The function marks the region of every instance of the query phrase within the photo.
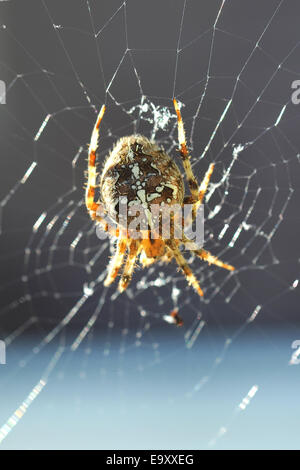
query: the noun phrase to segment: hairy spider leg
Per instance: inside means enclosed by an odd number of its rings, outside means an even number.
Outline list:
[[[208,169],[201,183],[198,196],[198,199],[195,204],[196,208],[197,208],[202,204],[205,194],[207,190],[210,179],[214,169],[214,164],[210,164]]]
[[[138,240],[132,240],[130,243],[129,248],[129,252],[119,284],[119,291],[122,292],[127,288],[132,278],[133,273],[136,260],[140,250],[141,246],[140,241]]]
[[[101,109],[99,113],[95,124],[93,130],[89,147],[88,158],[88,178],[86,191],[85,196],[85,200],[86,206],[92,220],[96,220],[98,222],[102,224],[104,230],[116,236],[116,232],[99,214],[99,210],[103,205],[99,202],[95,202],[95,197],[96,179],[97,175],[96,170],[96,151],[98,147],[99,135],[99,129],[105,110],[105,105],[102,105]]]
[[[119,238],[117,244],[116,251],[114,255],[111,260],[108,273],[104,283],[105,286],[109,286],[112,282],[113,283],[118,274],[119,271],[122,266],[127,246],[127,239],[123,238]]]
[[[228,270],[232,271],[236,269],[231,265],[227,264],[220,260],[209,252],[201,248],[202,249],[193,249],[189,251],[192,251],[197,256],[208,263],[209,265],[212,264]],[[183,243],[185,244],[189,244],[194,243],[186,237],[183,238]]]
[[[180,153],[182,160],[183,166],[186,174],[187,180],[192,197],[192,202],[195,202],[198,198],[199,187],[195,176],[193,172],[190,160],[190,156],[187,148],[184,127],[182,118],[180,110],[177,101],[174,97],[173,101],[175,110],[177,115],[178,135],[178,139],[180,146]]]
[[[191,215],[189,216],[185,222],[186,226],[193,222],[195,220],[197,212],[200,206],[203,202],[204,197],[207,190],[210,179],[214,169],[214,164],[210,164],[210,165],[202,181],[199,189],[198,198],[193,204]],[[194,202],[190,199],[190,195],[184,199],[184,204],[190,203]]]
[[[192,285],[195,290],[198,294],[199,296],[203,296],[203,292],[196,278],[185,259],[180,250],[177,243],[173,240],[168,240],[167,239],[166,244],[169,248],[171,250],[172,254],[181,270],[182,270],[189,284]]]
[[[93,130],[89,147],[88,160],[88,179],[85,199],[87,208],[91,215],[91,216],[95,214],[98,209],[100,204],[94,201],[95,194],[96,180],[96,151],[98,147],[99,133],[99,127],[105,111],[105,105],[103,105],[100,111],[95,124]],[[93,219],[96,217],[92,217]]]
[[[220,267],[230,271],[234,271],[236,269],[231,265],[227,264],[220,260],[209,252],[203,249],[198,249],[200,250],[195,250],[195,254],[203,260],[209,263],[209,264],[213,264]]]

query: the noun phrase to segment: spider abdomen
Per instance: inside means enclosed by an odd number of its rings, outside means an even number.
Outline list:
[[[177,204],[182,205],[184,194],[184,184],[178,167],[169,156],[154,143],[142,136],[138,135],[133,135],[128,137],[124,137],[119,140],[107,159],[102,172],[100,184],[102,200],[109,215],[115,220],[118,214],[119,203],[120,199],[126,197],[128,208],[134,205],[149,209],[151,205],[156,204],[160,206]]]

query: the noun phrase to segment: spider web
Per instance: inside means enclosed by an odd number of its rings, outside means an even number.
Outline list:
[[[264,331],[264,325],[292,325],[292,338],[299,337],[297,298],[299,271],[299,219],[297,203],[299,194],[299,109],[291,100],[291,83],[299,77],[298,4],[294,1],[244,2],[233,0],[142,2],[138,0],[102,2],[93,0],[29,1],[24,4],[12,0],[0,3],[1,31],[1,78],[6,86],[5,104],[1,104],[1,192],[0,215],[1,253],[1,338],[6,342],[8,365],[0,370],[3,375],[2,388],[11,389],[17,375],[22,385],[1,408],[0,440],[15,445],[12,431],[36,398],[58,379],[68,383],[70,370],[87,381],[94,368],[108,391],[115,382],[121,412],[128,412],[128,366],[139,373],[139,380],[147,381],[156,370],[163,374],[182,360],[190,372],[181,385],[162,399],[165,389],[160,385],[154,394],[172,411],[180,403],[198,403],[200,394],[213,381],[220,379],[228,353],[236,348],[246,331]],[[102,162],[116,140],[125,135],[140,133],[152,138],[178,161],[176,116],[172,104],[173,95],[180,101],[194,172],[199,182],[212,161],[215,168],[205,200],[205,248],[237,269],[233,272],[228,272],[186,256],[204,292],[203,300],[197,296],[173,263],[135,270],[131,286],[121,295],[114,284],[109,290],[103,287],[108,262],[115,244],[97,238],[95,225],[89,220],[84,203],[84,187],[88,144],[96,116],[103,102],[107,107],[101,129],[98,162]],[[247,378],[234,397],[228,400],[213,422],[190,447],[216,445],[235,419],[228,411],[238,405],[240,411],[246,409],[259,388]],[[184,321],[183,328],[176,328],[170,315],[175,308]],[[131,442],[116,438],[119,447],[138,447]],[[286,363],[292,353],[287,342]],[[152,445],[168,447],[168,440]],[[170,448],[181,446],[170,438]],[[100,446],[111,446],[111,440]],[[98,410],[103,419],[103,407]]]

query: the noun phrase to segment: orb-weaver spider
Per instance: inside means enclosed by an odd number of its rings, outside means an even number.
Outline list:
[[[104,104],[98,116],[93,130],[89,147],[88,164],[88,179],[86,191],[85,202],[91,218],[101,224],[105,231],[118,238],[116,251],[110,263],[104,284],[108,286],[114,281],[124,263],[125,263],[119,284],[119,289],[122,293],[130,283],[136,262],[139,256],[140,262],[144,267],[158,261],[168,262],[174,258],[189,282],[201,297],[203,292],[196,278],[180,250],[180,245],[185,245],[191,241],[184,235],[182,239],[159,237],[153,240],[149,230],[144,233],[142,239],[132,239],[128,231],[120,230],[118,224],[114,229],[99,212],[100,208],[103,214],[110,214],[117,222],[116,209],[120,196],[126,196],[129,202],[139,201],[145,208],[152,203],[163,205],[179,204],[182,206],[188,203],[193,205],[193,219],[197,209],[202,203],[214,168],[214,164],[210,165],[199,188],[191,166],[189,153],[187,148],[183,123],[177,100],[173,99],[174,105],[177,116],[178,132],[181,158],[191,195],[184,196],[184,181],[179,169],[173,160],[153,142],[141,135],[136,134],[120,138],[109,155],[104,165],[100,179],[100,186],[101,200],[95,202],[96,177],[96,151],[98,147],[99,129],[105,110]],[[192,250],[198,257],[207,262],[232,271],[234,267],[221,261],[203,248]]]

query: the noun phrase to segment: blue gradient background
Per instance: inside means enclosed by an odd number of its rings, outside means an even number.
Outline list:
[[[118,338],[112,339],[109,356],[103,353],[103,339],[100,335],[95,337],[91,350],[79,349],[75,352],[65,351],[51,375],[48,383],[15,428],[2,443],[2,449],[78,449],[267,449],[300,449],[299,418],[300,365],[289,366],[289,361],[292,353],[291,344],[294,339],[300,338],[300,328],[279,330],[268,327],[261,329],[253,328],[241,333],[224,352],[224,335],[212,329],[204,330],[191,350],[184,348],[181,340],[172,335],[158,336],[159,354],[155,360],[151,346],[130,347],[124,354],[120,354]],[[57,345],[53,344],[28,361],[24,368],[19,363],[24,357],[28,359],[36,339],[34,337],[7,352],[7,365],[0,367],[1,383],[0,422],[4,422],[24,399],[41,377],[41,373],[55,352]],[[238,405],[255,383],[259,388],[245,411],[238,410]],[[211,445],[221,426],[227,427],[227,433]]]

